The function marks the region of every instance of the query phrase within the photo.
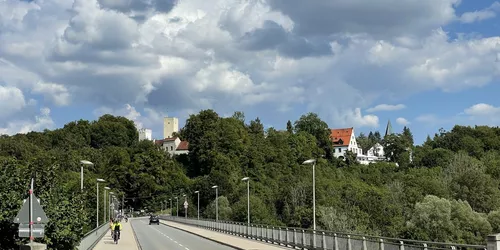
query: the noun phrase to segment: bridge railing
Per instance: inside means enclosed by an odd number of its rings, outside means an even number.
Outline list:
[[[103,224],[97,228],[87,233],[81,241],[78,247],[76,248],[79,250],[91,250],[102,238],[109,229],[109,223],[105,223]]]
[[[218,221],[203,219],[189,219],[173,216],[160,216],[161,219],[168,220],[229,234],[246,238],[284,246],[303,249],[326,250],[442,250],[446,249],[469,250],[487,249],[486,245],[470,245],[447,243],[421,241],[393,238],[362,235],[358,234],[351,234],[317,230],[316,231],[308,229],[249,224],[229,221]]]

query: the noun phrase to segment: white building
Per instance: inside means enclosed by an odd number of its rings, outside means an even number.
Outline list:
[[[170,138],[166,138],[162,140],[156,140],[155,143],[160,146],[163,149],[172,155],[188,154],[189,143],[186,141],[182,141],[177,137],[172,137]]]
[[[357,159],[359,163],[367,165],[371,163],[374,163],[378,161],[383,161],[385,160],[384,149],[382,145],[378,143],[377,143],[368,150],[366,152],[364,155],[359,155],[358,154]]]
[[[164,120],[164,138],[172,138],[174,132],[179,132],[179,125],[178,118],[172,117],[165,117]]]
[[[149,140],[152,141],[152,130],[150,129],[146,129],[142,128],[144,129],[140,129],[138,130],[139,136],[139,141],[145,140]]]
[[[362,155],[362,149],[358,145],[355,137],[354,128],[343,128],[339,129],[331,129],[331,134],[330,136],[333,143],[334,149],[334,156],[338,158],[340,157],[344,157],[346,151],[351,151],[357,155]]]

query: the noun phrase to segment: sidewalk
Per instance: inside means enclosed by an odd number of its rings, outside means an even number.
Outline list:
[[[196,235],[219,243],[225,245],[241,250],[277,250],[290,249],[288,248],[280,247],[276,245],[268,244],[259,241],[246,239],[244,238],[230,235],[209,230],[192,226],[185,225],[180,223],[172,222],[173,221],[160,220],[160,222],[164,224]]]
[[[94,250],[116,249],[131,250],[138,250],[137,241],[131,227],[131,219],[127,222],[122,222],[122,228],[120,240],[119,239],[118,244],[114,244],[113,240],[111,237],[111,232],[108,230],[105,235],[101,240],[94,248]]]

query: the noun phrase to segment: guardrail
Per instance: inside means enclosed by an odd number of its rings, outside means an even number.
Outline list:
[[[470,245],[447,243],[421,241],[393,238],[342,233],[298,228],[281,227],[242,223],[227,221],[218,221],[202,219],[186,219],[181,217],[171,216],[160,216],[161,219],[173,221],[233,235],[293,248],[316,250],[442,250],[446,249],[467,250],[486,250],[488,247],[481,245]]]
[[[90,250],[94,248],[95,246],[102,238],[109,229],[109,223],[105,223],[103,224],[97,228],[87,233],[81,241],[78,247],[76,248],[79,250]]]

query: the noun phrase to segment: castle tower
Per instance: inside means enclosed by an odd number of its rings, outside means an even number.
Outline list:
[[[389,119],[386,127],[386,129],[384,137],[388,136],[389,135],[393,134],[393,131],[392,126],[390,121]]]
[[[138,130],[139,136],[139,141],[146,140],[152,140],[152,130],[150,129],[145,129],[143,128]]]
[[[164,138],[171,138],[173,133],[175,132],[179,132],[179,127],[178,118],[172,117],[165,117],[164,120]]]

